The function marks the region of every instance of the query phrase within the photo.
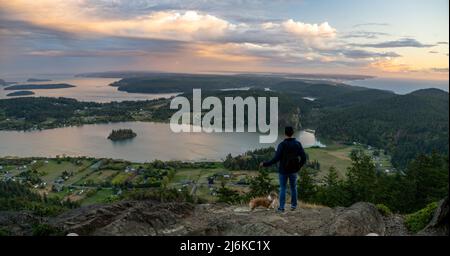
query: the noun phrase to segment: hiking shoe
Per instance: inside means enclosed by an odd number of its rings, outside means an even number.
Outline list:
[[[277,211],[277,213],[284,213],[284,209],[278,208]]]
[[[296,209],[296,207],[291,207],[291,211],[295,211]]]

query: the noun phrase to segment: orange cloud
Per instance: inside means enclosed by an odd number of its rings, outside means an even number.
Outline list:
[[[369,64],[370,67],[378,69],[385,72],[410,72],[414,70],[408,65],[403,63],[399,63],[394,59],[387,58],[387,59],[378,60],[373,62]]]
[[[227,21],[208,14],[201,14],[195,11],[178,12],[176,11],[168,11],[154,12],[148,15],[139,16],[127,19],[103,19],[95,14],[96,10],[87,8],[83,5],[84,1],[71,1],[49,0],[32,1],[16,0],[10,1],[0,0],[0,6],[11,13],[13,19],[26,21],[39,26],[47,27],[63,31],[84,34],[145,38],[179,40],[183,41],[196,40],[211,39],[223,36],[227,30],[232,30],[237,27]]]
[[[241,45],[237,44],[229,43],[224,44],[219,44],[221,45],[216,44],[212,45],[213,44],[203,44],[195,46],[195,52],[199,57],[218,59],[225,61],[236,62],[255,62],[263,60],[263,58],[255,56],[245,54]]]

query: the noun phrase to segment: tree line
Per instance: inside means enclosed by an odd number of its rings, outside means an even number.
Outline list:
[[[299,200],[331,207],[342,206],[348,206],[361,201],[384,205],[394,212],[405,213],[413,212],[423,208],[429,204],[440,200],[448,195],[448,157],[434,152],[428,155],[423,154],[412,160],[404,170],[393,173],[378,171],[371,157],[360,150],[354,150],[350,155],[351,165],[347,170],[345,177],[340,178],[336,169],[332,166],[323,178],[319,179],[317,175],[318,170],[308,166],[303,167],[299,173],[298,186]],[[226,202],[245,201],[254,196],[267,195],[270,191],[275,189],[270,178],[267,174],[268,170],[261,170],[260,175],[252,180],[250,193],[239,197],[237,193],[232,191],[224,186],[219,194],[219,199]],[[246,170],[256,170],[254,164],[263,159],[256,159],[246,152],[245,157],[227,158],[224,163],[225,167],[231,169],[241,166],[250,167]],[[273,149],[257,150],[256,152],[266,152],[268,156],[273,153]],[[247,159],[247,163],[242,159]]]

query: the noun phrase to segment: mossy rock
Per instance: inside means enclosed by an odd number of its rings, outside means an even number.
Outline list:
[[[379,212],[384,216],[388,216],[392,215],[392,211],[387,206],[383,204],[377,204],[376,206]]]
[[[408,229],[409,230],[414,233],[416,233],[426,227],[426,226],[431,220],[434,214],[434,213],[438,206],[437,202],[434,202],[429,204],[424,208],[414,213],[406,215],[405,220],[405,224]]]

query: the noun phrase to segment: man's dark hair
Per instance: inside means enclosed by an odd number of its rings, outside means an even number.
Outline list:
[[[294,130],[293,127],[289,126],[288,126],[286,127],[285,128],[285,135],[289,137],[290,137],[294,134]]]

